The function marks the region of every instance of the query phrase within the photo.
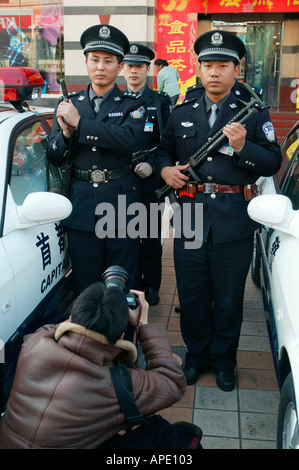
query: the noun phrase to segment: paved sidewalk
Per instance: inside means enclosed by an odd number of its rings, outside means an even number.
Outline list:
[[[167,410],[163,410],[160,414],[171,422],[184,420],[199,425],[202,429],[204,434],[202,444],[205,449],[276,449],[276,427],[279,397],[279,393],[274,370],[262,305],[261,292],[253,283],[249,275],[247,280],[244,304],[244,318],[237,359],[237,366],[236,370],[237,384],[235,389],[231,392],[222,392],[216,385],[215,375],[211,372],[203,373],[196,384],[188,387],[182,400]],[[165,237],[163,248],[163,272],[160,293],[160,301],[158,305],[150,308],[149,322],[163,322],[167,329],[173,352],[177,354],[184,360],[186,348],[180,333],[179,314],[174,311],[175,306],[179,305],[177,293],[172,251],[173,245],[172,230],[166,237],[167,229],[167,220],[164,225]]]

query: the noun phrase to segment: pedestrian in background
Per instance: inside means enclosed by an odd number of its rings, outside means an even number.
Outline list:
[[[167,184],[177,190],[182,189],[180,200],[182,211],[191,214],[191,223],[195,225],[196,206],[201,205],[203,230],[201,247],[185,248],[190,240],[183,232],[174,238],[174,256],[177,284],[181,310],[181,333],[187,348],[184,370],[188,386],[195,383],[203,371],[210,369],[214,370],[218,387],[225,391],[232,391],[235,385],[234,369],[242,321],[244,288],[252,256],[253,234],[258,225],[249,218],[247,211],[248,200],[253,189],[252,185],[261,176],[271,176],[279,170],[281,162],[281,154],[267,107],[261,107],[243,126],[238,122],[227,125],[230,120],[242,109],[252,96],[245,88],[234,87],[239,71],[239,63],[245,52],[245,46],[237,36],[225,31],[211,31],[200,36],[195,43],[194,48],[199,60],[199,74],[205,91],[194,99],[184,101],[173,110],[163,135],[155,163],[155,167]],[[221,128],[228,142],[195,169],[198,180],[194,182],[181,172],[189,166],[184,163]]]
[[[124,74],[127,84],[127,92],[140,93],[146,101],[145,106],[145,121],[143,131],[139,138],[135,151],[150,149],[154,148],[159,144],[161,135],[170,115],[171,103],[170,97],[165,92],[157,92],[150,89],[146,83],[147,76],[150,70],[150,65],[155,55],[153,50],[148,47],[138,43],[131,43],[129,52],[124,56]],[[151,221],[151,204],[158,204],[162,202],[156,196],[155,191],[158,187],[158,179],[153,169],[154,159],[153,153],[148,160],[137,164],[134,170],[138,179],[137,183],[139,188],[141,202],[145,205],[147,212],[147,237],[141,239],[141,249],[140,256],[142,281],[141,282],[141,287],[145,292],[146,299],[150,305],[157,305],[159,301],[159,296],[158,294],[161,282],[162,272],[162,248],[161,241],[162,219],[162,213],[158,212],[158,220]],[[152,227],[153,222],[157,223],[157,227]],[[151,233],[151,226],[154,230]]]
[[[175,105],[177,101],[180,94],[180,88],[178,83],[178,79],[180,78],[179,74],[176,69],[168,65],[168,62],[164,59],[156,59],[154,64],[159,71],[157,75],[157,79],[158,91],[163,91],[169,95],[173,106]]]
[[[67,229],[68,243],[76,289],[78,293],[91,284],[100,280],[103,272],[111,265],[120,265],[129,273],[131,281],[130,285],[139,288],[140,271],[139,260],[139,239],[128,236],[127,227],[130,219],[127,209],[131,203],[138,202],[138,192],[136,188],[136,180],[131,170],[132,155],[144,126],[144,109],[142,99],[122,93],[114,82],[122,69],[122,59],[129,49],[129,41],[121,31],[110,25],[99,24],[86,29],[81,36],[80,42],[86,57],[86,65],[91,84],[84,90],[71,94],[67,100],[60,101],[55,111],[52,131],[47,150],[47,157],[52,164],[60,166],[66,163],[69,153],[72,166],[72,176],[70,197],[73,207],[72,214],[63,222]],[[113,219],[104,221],[108,205],[114,210]],[[119,204],[119,196],[123,196],[121,208]]]

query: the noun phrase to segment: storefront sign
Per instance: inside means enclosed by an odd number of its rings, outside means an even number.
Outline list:
[[[269,13],[282,12],[286,13],[293,12],[299,12],[299,0],[163,0],[164,1],[159,0],[158,13],[167,13],[182,12],[186,13],[190,12],[207,14],[214,13]]]
[[[181,95],[185,95],[185,89],[196,83],[196,55],[193,48],[194,43],[196,39],[197,25],[197,14],[193,13],[187,13],[173,14],[167,13],[158,16],[158,50],[156,56],[158,58],[167,60],[169,66],[174,67],[178,72],[180,76],[179,84],[181,89]]]

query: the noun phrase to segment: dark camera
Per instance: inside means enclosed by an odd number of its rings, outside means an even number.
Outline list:
[[[126,270],[120,266],[115,265],[110,267],[103,273],[102,277],[104,284],[108,287],[114,286],[119,288],[125,292],[128,305],[131,310],[133,310],[139,307],[139,303],[138,303],[136,295],[130,292],[126,292],[126,287],[129,282],[130,277]]]

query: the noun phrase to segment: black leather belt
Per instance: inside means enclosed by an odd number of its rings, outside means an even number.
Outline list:
[[[129,166],[118,169],[112,170],[103,169],[105,170],[95,169],[89,170],[85,171],[85,170],[74,169],[73,174],[75,179],[92,183],[106,183],[111,180],[115,180],[132,174],[130,166]]]

